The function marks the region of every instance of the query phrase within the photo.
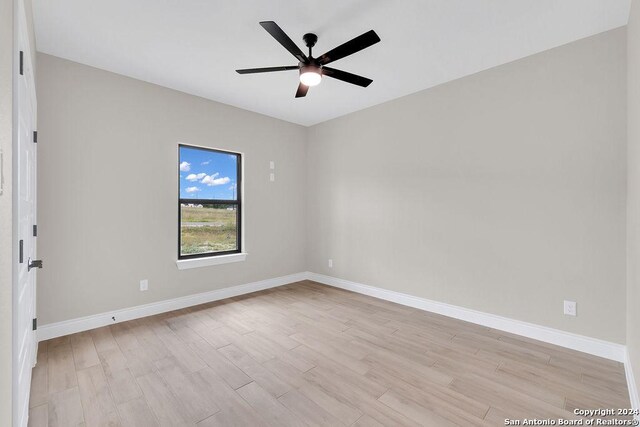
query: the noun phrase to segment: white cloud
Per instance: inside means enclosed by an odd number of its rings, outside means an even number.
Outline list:
[[[210,160],[209,160],[202,162],[201,165],[208,165],[210,162]]]
[[[190,163],[183,161],[184,162],[180,163],[180,171],[186,172],[190,170]]]
[[[199,191],[201,190],[197,187],[193,186],[194,187],[189,187],[184,190],[188,193],[194,193]]]
[[[216,173],[210,176],[206,176],[202,179],[201,183],[210,186],[215,186],[227,184],[231,181],[229,177],[215,178],[220,174]]]
[[[189,181],[197,181],[203,179],[206,175],[206,173],[201,173],[197,174],[189,174],[185,179]]]

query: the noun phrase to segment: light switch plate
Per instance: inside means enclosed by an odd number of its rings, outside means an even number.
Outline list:
[[[148,280],[146,279],[140,281],[140,291],[147,291],[148,289]]]
[[[273,170],[275,169],[275,163],[274,161],[270,161],[270,169]]]
[[[274,173],[270,173],[270,181],[273,182],[275,181],[275,175]]]

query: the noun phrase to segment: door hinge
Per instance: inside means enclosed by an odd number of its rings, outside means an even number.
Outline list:
[[[32,321],[32,329],[33,331],[37,330],[37,318],[33,318]]]
[[[23,75],[24,73],[24,53],[25,52],[21,51],[19,53],[19,71],[20,75]]]
[[[23,240],[20,240],[19,243],[19,263],[23,263],[23,248],[24,244]]]
[[[33,142],[36,143],[38,142],[38,133],[37,131],[33,131]]]
[[[33,236],[36,237],[37,237],[37,225],[33,225]]]

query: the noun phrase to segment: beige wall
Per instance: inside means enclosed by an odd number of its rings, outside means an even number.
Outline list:
[[[39,152],[38,186],[39,198],[39,252],[45,264],[38,277],[38,318],[44,324],[305,271],[305,192],[306,130],[302,127],[54,57],[38,54]],[[177,142],[239,151],[245,154],[246,250],[249,254],[245,262],[181,271],[176,269],[177,235]],[[269,182],[269,160],[276,161],[276,182]],[[149,279],[149,292],[139,292],[140,279]]]
[[[626,36],[624,27],[583,40],[312,127],[309,132],[308,161],[308,266],[311,271],[615,342],[625,343],[625,236]],[[578,301],[578,317],[563,316],[563,298]],[[328,258],[333,259],[334,268],[328,268]]]
[[[633,0],[628,27],[628,42],[627,46],[628,64],[627,76],[628,80],[628,158],[627,237],[628,252],[627,267],[628,282],[627,293],[627,343],[630,360],[637,384],[635,389],[640,390],[640,311],[638,307],[640,303],[640,1]]]
[[[0,425],[5,426],[11,425],[12,410],[11,406],[12,358],[12,269],[12,215],[11,182],[12,122],[12,86],[13,44],[13,0],[0,0],[0,148],[3,153],[4,161],[2,166],[5,183],[4,191],[0,198]]]

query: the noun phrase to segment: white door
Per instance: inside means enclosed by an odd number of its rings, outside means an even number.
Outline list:
[[[35,289],[37,268],[31,268],[36,258],[36,239],[35,235],[36,215],[36,144],[34,140],[36,127],[36,99],[34,77],[31,60],[31,55],[27,32],[26,17],[22,1],[17,1],[15,12],[15,31],[16,57],[14,73],[14,150],[13,158],[14,184],[13,198],[14,250],[13,327],[13,426],[27,426],[31,372],[36,361],[37,349],[36,333],[34,329],[35,309]]]

